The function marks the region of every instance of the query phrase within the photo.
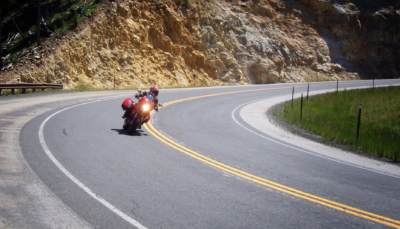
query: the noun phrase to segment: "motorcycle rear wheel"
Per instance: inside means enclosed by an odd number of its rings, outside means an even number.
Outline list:
[[[131,135],[133,134],[139,125],[140,123],[140,119],[135,119],[132,124],[128,130],[128,134]]]

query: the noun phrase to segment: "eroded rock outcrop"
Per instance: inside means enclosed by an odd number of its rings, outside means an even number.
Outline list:
[[[313,26],[327,42],[330,48],[330,54],[332,61],[338,63],[348,70],[358,72],[364,78],[400,78],[400,2],[396,1],[382,0],[378,1],[362,0],[301,0],[302,4],[298,4],[296,0],[289,4],[297,8],[304,12],[303,16],[312,22]]]
[[[304,21],[300,10],[289,8],[278,0],[226,1],[199,1],[191,0],[189,6],[185,6],[179,1],[166,1],[129,1],[119,1],[118,7],[115,3],[113,9],[95,19],[87,28],[70,40],[38,70],[29,68],[19,73],[18,78],[23,82],[61,82],[71,89],[82,85],[99,88],[112,88],[114,84],[120,88],[145,87],[155,83],[159,86],[220,85],[309,81],[359,78],[357,73],[350,73],[339,63],[331,63],[332,49],[313,27]]]

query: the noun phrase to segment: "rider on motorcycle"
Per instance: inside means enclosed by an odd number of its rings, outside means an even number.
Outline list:
[[[158,111],[159,106],[162,107],[163,105],[158,103],[158,95],[159,91],[158,87],[154,85],[154,86],[151,87],[149,92],[140,92],[136,94],[135,93],[135,98],[138,99],[139,99],[144,96],[146,96],[146,97],[149,101],[154,102],[154,110],[157,111]],[[144,120],[143,123],[147,123],[149,121],[150,117],[150,114],[148,118],[149,119]],[[141,126],[137,127],[140,129],[141,129]]]
[[[138,99],[143,98],[141,97],[146,96],[146,99],[152,102],[154,102],[154,110],[158,111],[158,108],[163,106],[163,105],[158,103],[158,97],[159,90],[156,86],[152,86],[149,92],[142,92],[139,90],[138,89],[139,93],[135,94],[135,98]],[[127,108],[122,118],[124,118],[128,117],[131,113],[134,106],[135,102],[132,101]],[[144,119],[143,123],[147,123],[149,120],[150,118],[150,114],[149,116],[145,121]],[[139,126],[138,129],[141,129],[141,126]]]
[[[153,102],[154,100],[154,110],[158,111],[158,106],[162,107],[162,104],[158,104],[158,94],[159,90],[156,86],[152,86],[149,92],[142,92],[139,90],[137,90],[141,92],[135,94],[135,98],[138,99],[139,99],[144,96],[146,96],[147,99]],[[130,115],[133,108],[133,106],[135,102],[131,101],[133,102],[127,107],[123,116],[121,117],[124,118],[125,118],[129,116]]]
[[[158,97],[159,90],[156,86],[152,86],[149,92],[140,92],[136,94],[135,93],[135,98],[138,99],[139,99],[144,96],[146,96],[147,99],[153,102],[154,102],[154,110],[158,111],[158,108],[159,106],[162,107],[162,104],[158,104]]]

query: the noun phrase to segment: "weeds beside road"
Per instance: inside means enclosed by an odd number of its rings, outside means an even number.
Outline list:
[[[297,98],[294,102],[292,108],[291,101],[286,102],[284,108],[283,113],[275,110],[274,114],[278,117],[286,121],[290,124],[295,125],[322,136],[324,142],[329,142],[332,144],[339,143],[348,145],[350,150],[357,150],[380,157],[384,157],[389,158],[395,161],[399,161],[400,157],[400,87],[389,86],[391,87],[351,90],[347,90],[319,95],[308,98],[310,99],[303,98],[303,103],[302,120],[300,120],[301,106],[301,100]],[[362,104],[359,132],[358,138],[356,137],[357,133],[358,118],[360,110],[359,105]]]

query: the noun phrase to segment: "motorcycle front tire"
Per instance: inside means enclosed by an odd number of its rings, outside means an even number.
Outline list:
[[[129,124],[130,120],[128,119],[126,120],[125,121],[123,125],[123,129],[125,130],[128,130],[129,128]]]
[[[132,135],[135,131],[139,125],[141,121],[140,119],[135,119],[130,127],[129,126],[128,133],[130,135]]]

